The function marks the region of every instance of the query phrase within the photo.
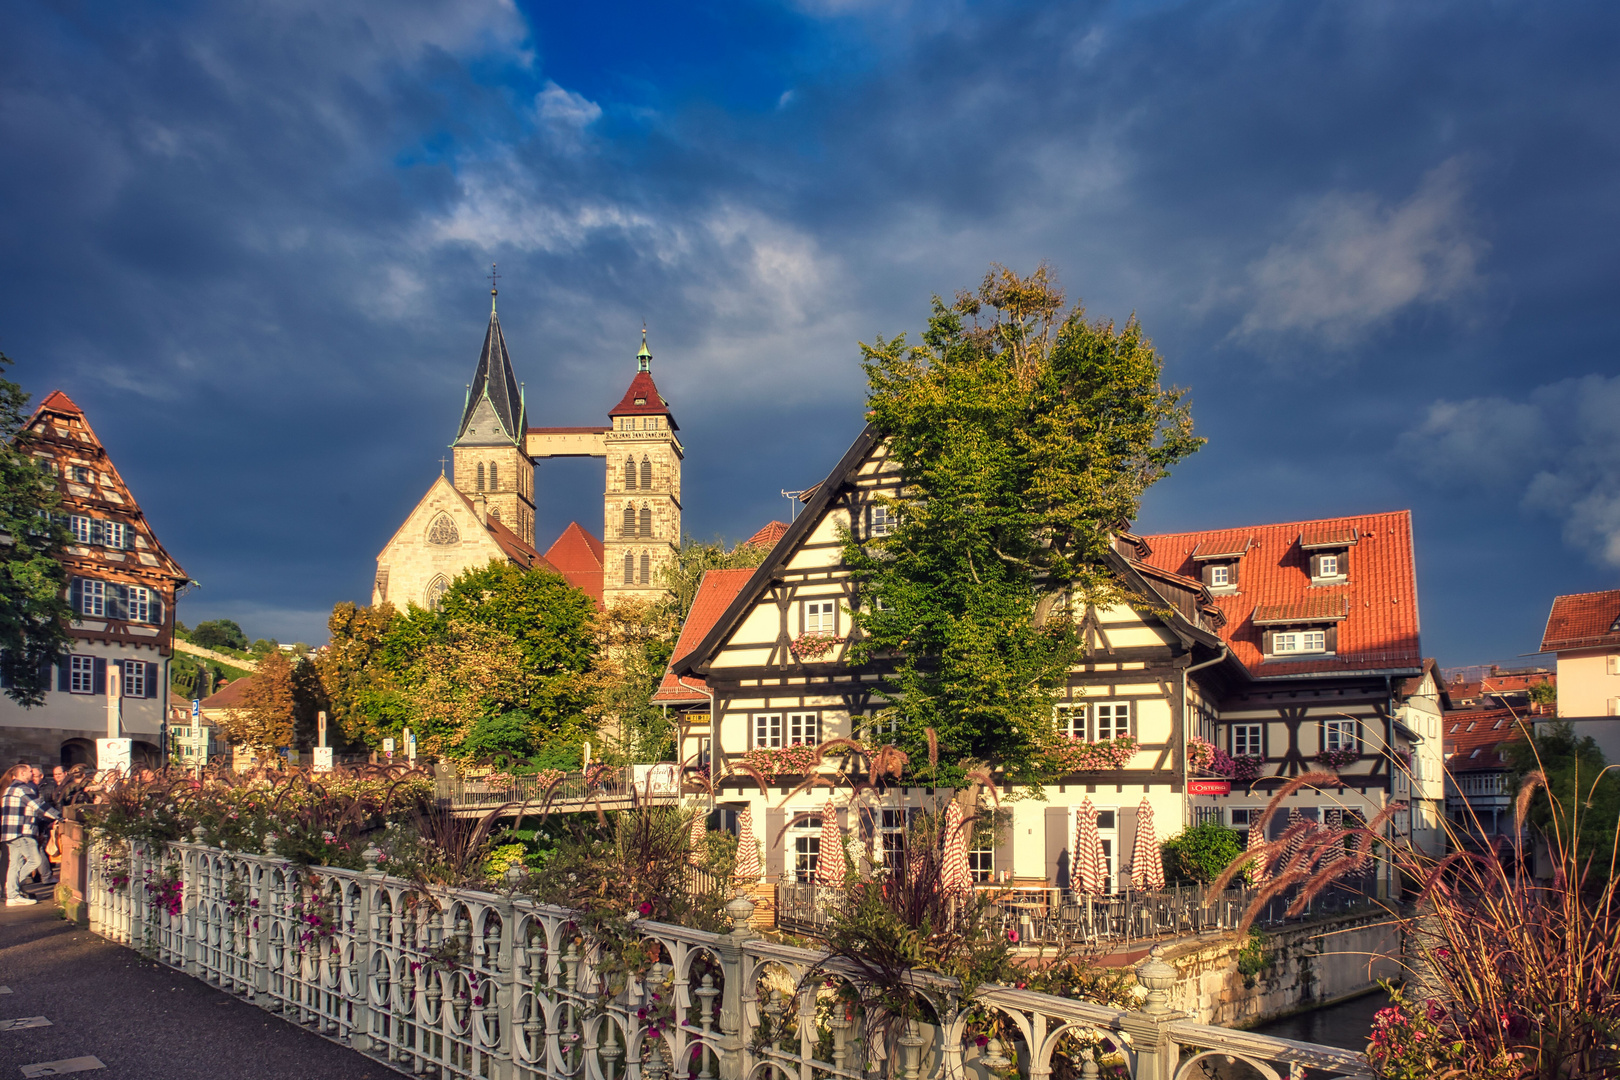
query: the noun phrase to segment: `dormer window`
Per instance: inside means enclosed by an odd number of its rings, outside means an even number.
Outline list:
[[[1253,538],[1246,536],[1229,537],[1201,542],[1191,554],[1193,560],[1199,567],[1199,575],[1204,585],[1213,592],[1237,592],[1240,581],[1240,567],[1242,559],[1253,543]]]
[[[1339,653],[1339,624],[1348,616],[1348,604],[1342,593],[1320,593],[1298,603],[1257,606],[1252,617],[1253,624],[1262,630],[1262,652],[1268,660],[1285,660]]]
[[[1348,579],[1350,549],[1358,542],[1359,534],[1354,527],[1325,525],[1306,529],[1300,535],[1300,546],[1307,556],[1309,572],[1312,584],[1338,584]]]
[[[1209,584],[1213,588],[1225,588],[1230,585],[1231,567],[1225,564],[1219,564],[1210,566]]]
[[[1323,629],[1298,631],[1276,632],[1272,634],[1272,654],[1277,655],[1323,653],[1327,651],[1327,632]]]

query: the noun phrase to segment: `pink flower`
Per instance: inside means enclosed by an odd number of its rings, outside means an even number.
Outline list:
[[[988,1042],[987,1036],[983,1035],[978,1035],[975,1040],[975,1045],[982,1048],[986,1046]]]
[[[1007,932],[1007,937],[1009,942],[1016,943],[1019,941],[1019,933],[1015,930],[1009,929]]]
[[[653,910],[653,907],[649,901],[644,901],[639,905],[638,910],[643,917],[651,914]]]

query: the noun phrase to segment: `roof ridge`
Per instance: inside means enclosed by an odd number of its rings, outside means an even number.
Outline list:
[[[1405,517],[1409,519],[1411,514],[1410,508],[1395,510],[1345,515],[1288,522],[1243,525],[1141,534],[1146,539],[1167,539],[1179,536],[1203,535],[1230,532],[1240,532],[1253,529],[1274,529],[1300,527],[1311,525],[1353,521],[1357,519]]]

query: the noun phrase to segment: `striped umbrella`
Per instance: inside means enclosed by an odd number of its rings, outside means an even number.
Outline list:
[[[1345,857],[1347,853],[1344,835],[1342,810],[1333,809],[1326,812],[1327,826],[1330,830],[1330,840],[1325,849],[1321,864],[1325,866]]]
[[[757,883],[762,873],[759,852],[759,845],[754,836],[753,820],[751,804],[746,804],[738,820],[738,845],[734,875],[739,882],[750,884]]]
[[[1301,827],[1289,842],[1284,850],[1281,865],[1284,870],[1293,869],[1293,863],[1300,854],[1305,845],[1307,831]],[[1299,808],[1295,807],[1290,810],[1286,823],[1286,829],[1291,830],[1304,825],[1305,819]]]
[[[843,832],[838,825],[834,803],[829,798],[821,815],[822,824],[819,838],[817,867],[815,877],[816,884],[824,886],[837,886],[842,882],[845,872],[843,853],[844,849]]]
[[[1250,862],[1247,869],[1250,882],[1256,887],[1262,887],[1270,881],[1271,875],[1269,866],[1270,858],[1266,856],[1261,856]],[[1251,853],[1263,848],[1267,841],[1263,830],[1254,824],[1248,831],[1246,851]]]
[[[1093,894],[1102,894],[1106,887],[1106,866],[1103,858],[1100,838],[1097,827],[1097,812],[1090,800],[1086,797],[1077,811],[1076,835],[1071,870],[1071,886],[1077,884],[1080,891]]]
[[[699,808],[694,814],[689,837],[689,847],[695,853],[701,852],[705,846],[707,831],[707,815]]]
[[[966,894],[972,890],[971,872],[968,863],[968,830],[963,827],[964,815],[959,803],[954,798],[947,807],[945,814],[945,830],[941,887],[948,894]]]
[[[1152,808],[1145,796],[1138,808],[1137,830],[1132,857],[1132,875],[1139,889],[1163,889],[1165,885],[1163,859],[1156,836]]]

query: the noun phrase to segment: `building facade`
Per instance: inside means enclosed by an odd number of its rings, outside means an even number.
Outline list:
[[[0,697],[0,761],[28,760],[44,767],[84,763],[99,767],[97,740],[129,739],[132,763],[157,765],[161,759],[177,592],[189,582],[186,573],[166,551],[82,410],[58,389],[42,400],[19,436],[42,471],[55,478],[61,497],[60,510],[73,537],[62,556],[74,618],[69,628],[70,650],[53,672],[52,687],[42,705],[27,709]]]
[[[975,875],[1020,884],[1066,885],[1078,806],[1087,799],[1096,810],[1111,888],[1121,887],[1129,875],[1139,809],[1149,805],[1162,839],[1199,820],[1218,820],[1244,831],[1279,787],[1301,773],[1330,768],[1342,781],[1327,791],[1300,791],[1287,808],[1324,825],[1369,821],[1396,802],[1383,831],[1394,841],[1411,840],[1415,798],[1436,825],[1444,793],[1439,784],[1413,788],[1414,749],[1426,739],[1408,721],[1438,715],[1440,687],[1421,655],[1409,514],[1402,512],[1207,533],[1117,537],[1108,565],[1141,603],[1083,612],[1088,652],[1055,698],[1052,721],[1061,734],[1086,743],[1111,743],[1130,735],[1136,747],[1114,767],[1073,772],[1013,803],[972,858]],[[757,570],[707,574],[659,695],[682,715],[680,757],[688,765],[707,761],[721,806],[750,809],[763,828],[767,880],[802,878],[814,870],[816,844],[792,824],[822,813],[829,790],[842,823],[883,851],[930,793],[895,785],[876,795],[838,778],[865,774],[870,762],[857,753],[821,765],[831,787],[792,797],[798,779],[787,775],[768,793],[736,768],[747,753],[854,737],[871,750],[895,736],[878,718],[895,694],[887,664],[851,662],[850,614],[865,602],[841,557],[841,529],[864,541],[887,535],[890,518],[876,498],[896,491],[902,479],[878,433],[868,428],[854,443]],[[1195,738],[1245,761],[1253,776],[1215,777],[1194,763]]]
[[[1570,724],[1578,738],[1593,737],[1609,762],[1620,762],[1620,589],[1559,596],[1554,600],[1541,645],[1542,652],[1556,654],[1557,678],[1557,719]]]

